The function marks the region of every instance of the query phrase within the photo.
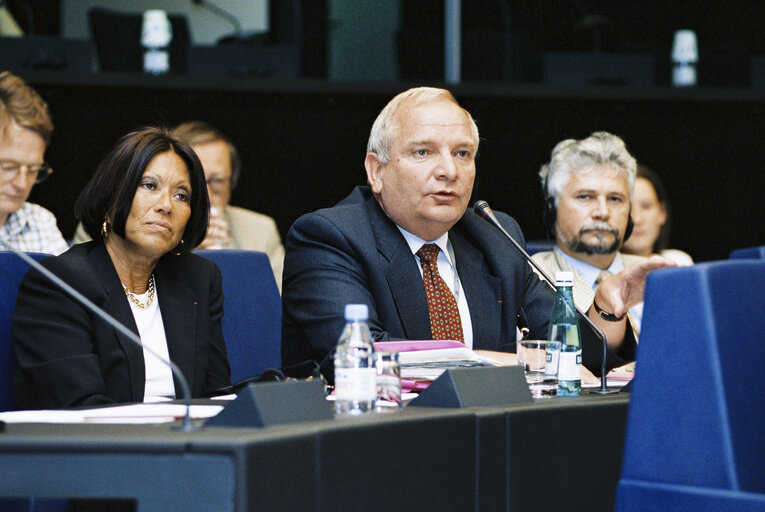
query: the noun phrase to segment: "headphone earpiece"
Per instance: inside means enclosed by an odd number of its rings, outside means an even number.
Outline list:
[[[555,198],[550,195],[548,191],[548,174],[545,178],[542,191],[543,195],[543,222],[549,236],[555,241],[555,230],[554,228],[556,220],[556,211]]]
[[[556,213],[555,198],[545,192],[543,210],[543,221],[549,235],[554,239],[555,237],[555,226],[557,211]]]

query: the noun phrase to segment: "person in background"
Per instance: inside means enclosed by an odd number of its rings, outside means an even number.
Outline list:
[[[634,222],[634,230],[629,239],[624,243],[622,252],[646,257],[654,254],[658,254],[677,263],[681,266],[688,266],[694,264],[691,256],[680,250],[668,248],[669,242],[671,213],[666,188],[656,172],[648,167],[639,164],[632,197],[632,218]]]
[[[558,143],[552,151],[549,163],[543,165],[539,173],[545,198],[545,225],[555,237],[556,246],[553,250],[536,253],[532,257],[551,278],[558,271],[570,271],[574,273],[574,300],[578,309],[587,310],[595,305],[596,310],[605,307],[596,300],[596,291],[602,279],[644,260],[640,257],[621,254],[620,249],[630,230],[630,199],[636,172],[636,163],[620,138],[607,132],[597,132],[582,140],[569,139]],[[642,315],[642,301],[632,307],[626,316],[636,336],[639,332]],[[634,358],[634,345],[625,344],[620,347],[620,354],[627,359]]]
[[[514,364],[521,316],[534,339],[545,339],[554,300],[553,290],[536,275],[498,229],[467,208],[473,189],[479,138],[476,122],[446,89],[419,87],[398,94],[381,112],[371,128],[364,165],[369,186],[359,186],[337,205],[304,215],[293,224],[287,236],[283,296],[282,363],[297,375],[318,365],[329,380],[333,380],[332,351],[344,325],[344,306],[349,303],[368,304],[370,331],[374,340],[399,339],[453,339],[506,364]],[[610,314],[623,317],[629,306],[641,301],[647,273],[668,263],[658,256],[606,279],[597,290],[599,304]],[[599,374],[603,347],[590,329],[582,329],[583,365]],[[591,310],[588,314],[617,346],[628,337],[626,320],[608,321]],[[523,244],[523,234],[514,219],[498,211],[499,222]],[[607,370],[627,362],[608,350]]]
[[[20,78],[7,71],[0,73],[0,239],[13,248],[21,251],[60,254],[69,248],[58,228],[55,216],[45,208],[27,201],[34,185],[47,179],[53,173],[52,169],[44,160],[44,153],[52,135],[53,127],[47,105],[39,95]],[[0,245],[0,250],[6,249]]]
[[[208,397],[230,383],[230,370],[221,327],[223,304],[220,270],[212,261],[189,252],[203,240],[207,231],[209,206],[204,173],[196,154],[188,145],[160,128],[147,128],[124,136],[102,161],[75,203],[75,214],[93,240],[74,246],[63,254],[42,260],[43,265],[139,336],[143,345],[176,363],[188,380],[193,397]],[[168,366],[147,349],[143,350],[32,268],[22,280],[12,323],[12,337],[18,366],[15,385],[16,403],[20,409],[69,408],[180,397],[180,389]]]
[[[199,157],[205,173],[211,208],[210,226],[207,236],[198,248],[219,248],[252,250],[265,252],[268,256],[280,291],[284,256],[284,249],[274,220],[269,216],[239,207],[230,205],[231,195],[240,178],[242,165],[237,149],[228,137],[210,124],[200,121],[192,121],[181,124],[173,130],[173,134],[190,144]]]

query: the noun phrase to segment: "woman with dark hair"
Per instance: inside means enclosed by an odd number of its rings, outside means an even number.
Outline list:
[[[623,246],[623,252],[647,257],[655,254],[659,254],[682,266],[693,265],[693,259],[683,251],[668,248],[670,219],[670,210],[666,188],[655,171],[643,165],[638,165],[632,198],[631,216],[634,223],[634,230]]]
[[[213,262],[189,253],[204,238],[207,229],[209,205],[204,174],[194,150],[162,128],[147,128],[125,135],[105,157],[75,203],[75,212],[94,241],[76,245],[61,255],[43,260],[45,266],[138,335],[147,349],[143,350],[32,269],[21,283],[12,329],[18,368],[15,387],[17,408],[60,408],[152,400],[181,395],[168,366],[156,358],[153,351],[176,363],[189,381],[193,397],[205,397],[230,384],[230,370],[221,329],[223,306],[220,271]]]

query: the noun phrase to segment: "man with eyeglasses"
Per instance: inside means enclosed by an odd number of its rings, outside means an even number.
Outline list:
[[[211,209],[210,221],[207,238],[197,247],[203,249],[236,249],[262,251],[267,254],[280,292],[281,289],[284,250],[275,221],[269,216],[230,204],[231,195],[239,180],[242,166],[237,148],[229,138],[217,128],[203,121],[189,121],[181,124],[173,130],[173,134],[188,143],[199,157],[205,174]]]
[[[7,71],[0,73],[0,239],[12,247],[21,251],[60,254],[68,249],[68,245],[57,227],[55,216],[45,208],[26,201],[34,185],[47,179],[52,173],[52,169],[44,160],[44,153],[54,128],[46,104],[40,96],[20,78]]]

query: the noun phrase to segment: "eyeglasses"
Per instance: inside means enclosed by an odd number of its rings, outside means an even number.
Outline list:
[[[46,163],[38,165],[24,165],[14,161],[8,160],[0,160],[0,175],[3,180],[11,181],[15,179],[22,170],[29,176],[34,179],[35,184],[40,183],[47,179],[53,172],[53,169]]]
[[[220,193],[221,192],[225,192],[226,187],[228,187],[231,182],[231,178],[223,178],[215,176],[206,179],[206,183],[209,188],[214,192]]]

